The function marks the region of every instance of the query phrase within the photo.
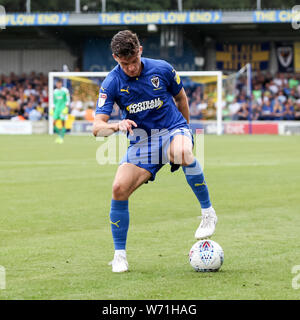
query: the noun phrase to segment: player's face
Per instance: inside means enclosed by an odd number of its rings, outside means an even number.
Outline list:
[[[139,76],[142,70],[141,57],[142,51],[142,47],[140,47],[138,53],[134,56],[127,58],[129,57],[125,57],[121,56],[119,57],[113,54],[114,59],[119,63],[121,67],[125,74],[126,74],[130,77],[134,77]]]
[[[59,89],[61,89],[62,85],[62,82],[58,81],[56,84],[56,87]]]

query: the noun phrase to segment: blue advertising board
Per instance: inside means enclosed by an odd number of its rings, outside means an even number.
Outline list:
[[[37,14],[6,14],[6,26],[51,26],[64,25],[68,25],[69,19],[69,14],[55,13],[39,13]]]
[[[180,12],[174,11],[172,12],[133,12],[111,13],[103,13],[99,14],[99,25],[132,25],[155,24],[207,24],[222,23],[222,11],[192,11]]]

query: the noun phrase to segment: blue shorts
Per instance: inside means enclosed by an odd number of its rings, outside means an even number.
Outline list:
[[[127,152],[119,164],[126,163],[132,163],[139,167],[143,168],[150,172],[151,176],[150,181],[154,181],[156,174],[169,160],[167,155],[167,151],[170,144],[176,135],[183,135],[189,137],[193,144],[193,137],[189,128],[184,127],[182,128],[177,128],[170,131],[166,129],[160,130],[153,130],[152,134],[149,136],[146,135],[144,130],[134,129],[134,137],[127,136],[131,141],[131,143],[127,150]]]

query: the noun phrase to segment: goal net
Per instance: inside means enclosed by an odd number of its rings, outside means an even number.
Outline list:
[[[106,72],[49,72],[49,134],[53,134],[53,119],[51,115],[51,111],[54,107],[53,95],[55,86],[57,80],[63,80],[63,85],[69,90],[70,98],[69,113],[65,125],[67,130],[73,134],[91,133],[94,114],[98,97],[99,90],[103,81],[108,73]],[[215,128],[215,133],[222,134],[222,101],[223,97],[222,82],[222,71],[196,71],[194,72],[178,72],[182,81],[189,101],[191,125],[192,129],[199,127],[203,128],[204,124],[212,122]],[[118,121],[121,117],[119,107],[115,104],[109,121]]]
[[[225,76],[224,77],[223,85],[224,93],[224,104],[226,107],[228,113],[236,111],[234,104],[238,106],[240,101],[246,102],[249,108],[248,120],[251,122],[252,90],[252,76],[251,63],[248,63],[238,71]],[[230,107],[230,106],[232,105],[232,111]],[[235,120],[234,118],[230,120]],[[224,119],[224,112],[223,117]]]

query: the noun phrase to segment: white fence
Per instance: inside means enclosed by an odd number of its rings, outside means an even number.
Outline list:
[[[254,121],[250,123],[247,121],[222,121],[222,134],[237,134],[242,135],[251,133],[255,134],[292,135],[296,134],[300,136],[300,121]],[[48,121],[20,121],[0,120],[0,134],[23,134],[27,135],[34,134],[48,134]],[[194,133],[196,129],[204,129],[204,134],[218,134],[219,130],[218,123],[217,121],[191,121],[190,126]],[[74,121],[72,128],[69,133],[72,135],[87,135],[92,134],[92,122],[84,121]]]

